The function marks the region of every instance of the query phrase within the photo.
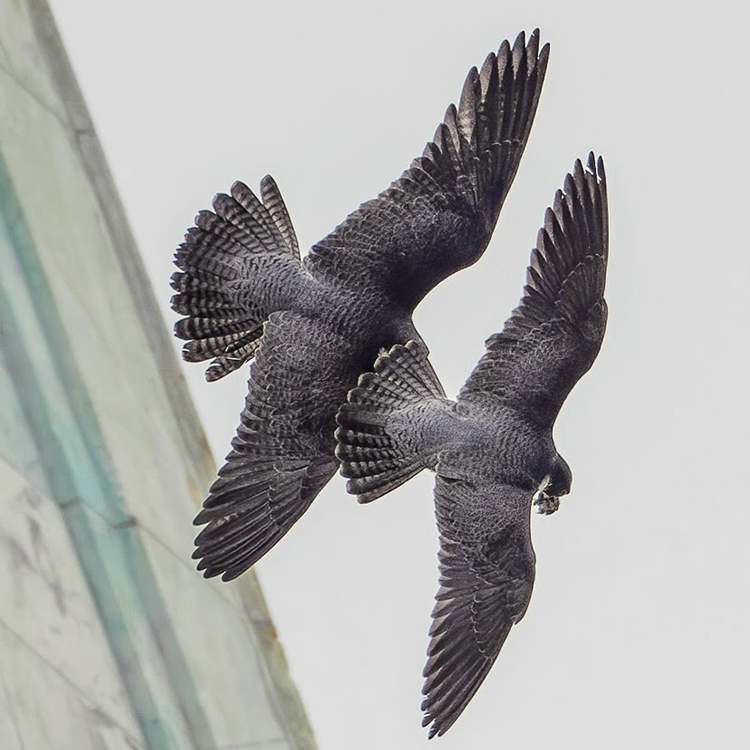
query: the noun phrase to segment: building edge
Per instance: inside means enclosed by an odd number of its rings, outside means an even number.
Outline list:
[[[26,0],[32,13],[35,32],[52,80],[57,88],[76,141],[82,164],[96,190],[98,203],[116,250],[116,256],[131,295],[152,355],[165,379],[173,385],[167,391],[171,411],[179,427],[184,449],[200,475],[209,482],[215,474],[216,466],[165,325],[103,150],[47,0]],[[237,589],[263,659],[263,667],[276,716],[290,746],[297,750],[317,750],[313,731],[297,688],[291,677],[283,648],[280,644],[257,575],[251,569],[231,585]]]

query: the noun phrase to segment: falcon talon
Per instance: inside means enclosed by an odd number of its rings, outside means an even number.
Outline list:
[[[556,496],[550,496],[543,492],[538,492],[532,503],[537,507],[537,514],[550,515],[558,510],[560,506],[560,498]]]

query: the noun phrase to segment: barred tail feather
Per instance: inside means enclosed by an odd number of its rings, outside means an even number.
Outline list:
[[[424,344],[409,340],[406,345],[397,345],[379,356],[374,366],[374,372],[361,375],[357,386],[348,393],[348,402],[341,407],[337,415],[338,428],[335,434],[337,442],[336,455],[340,463],[341,474],[349,479],[346,487],[362,503],[370,502],[398,487],[426,467],[417,431],[409,435],[409,426],[415,425],[416,408],[431,400],[445,400],[445,394],[427,357],[428,352]]]
[[[277,185],[269,175],[261,183],[262,202],[242,182],[235,182],[229,194],[218,194],[213,200],[213,211],[200,211],[173,259],[180,270],[172,275],[171,284],[176,293],[171,300],[172,308],[184,317],[175,324],[175,335],[187,342],[183,348],[184,360],[194,362],[212,360],[206,372],[207,381],[216,380],[237,369],[254,356],[260,344],[264,322],[275,308],[270,284],[259,292],[259,275],[269,267],[268,257],[278,258],[277,263],[299,265],[299,248],[292,224]]]

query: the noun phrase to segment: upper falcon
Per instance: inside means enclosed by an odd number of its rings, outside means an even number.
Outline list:
[[[206,525],[197,538],[195,556],[206,575],[233,579],[252,565],[288,531],[335,472],[335,414],[360,373],[370,369],[380,349],[420,338],[412,322],[412,311],[427,292],[448,275],[477,261],[487,246],[527,142],[545,74],[549,47],[540,48],[537,30],[527,42],[522,32],[511,46],[507,41],[468,74],[458,107],[451,105],[423,154],[384,192],[358,209],[300,260],[298,244],[290,218],[275,182],[268,176],[261,183],[260,200],[241,182],[214,199],[212,211],[200,211],[175,258],[173,309],[185,317],[175,325],[176,335],[186,340],[183,357],[190,361],[212,360],[206,374],[209,380],[222,377],[252,359],[248,393],[233,446],[195,522]]]

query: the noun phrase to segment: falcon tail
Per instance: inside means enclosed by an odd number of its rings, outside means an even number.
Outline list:
[[[421,439],[419,430],[420,418],[434,405],[447,403],[443,389],[427,357],[426,346],[410,340],[406,345],[397,345],[379,356],[374,366],[374,372],[361,375],[357,386],[348,393],[348,402],[341,407],[337,415],[338,428],[335,435],[337,441],[336,456],[340,462],[341,474],[349,479],[346,487],[362,503],[369,502],[393,490],[428,466],[428,448]]]
[[[173,274],[171,283],[176,292],[171,301],[172,307],[177,313],[187,316],[175,324],[175,336],[188,341],[183,348],[184,360],[194,362],[213,359],[206,372],[207,381],[216,380],[237,369],[253,357],[261,341],[264,322],[273,311],[280,308],[293,287],[293,279],[301,275],[298,244],[290,218],[276,183],[269,175],[261,181],[261,202],[245,184],[236,181],[229,194],[218,194],[213,201],[213,211],[200,211],[175,255],[174,263],[182,270]]]

